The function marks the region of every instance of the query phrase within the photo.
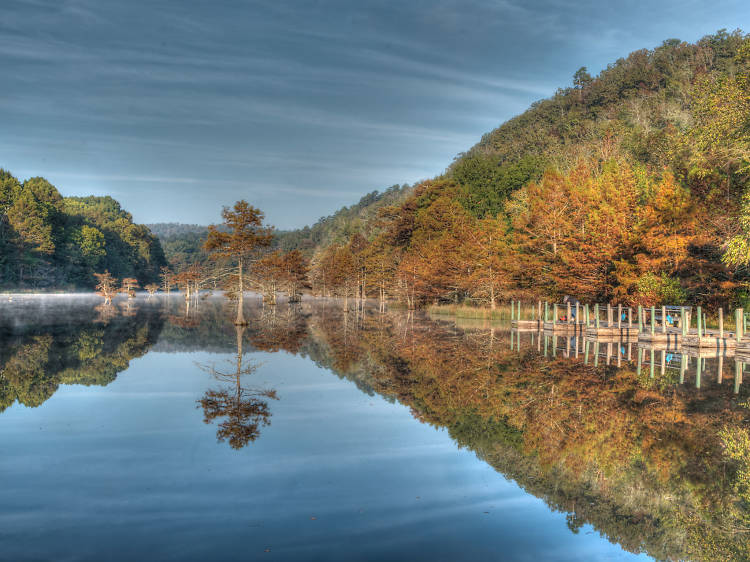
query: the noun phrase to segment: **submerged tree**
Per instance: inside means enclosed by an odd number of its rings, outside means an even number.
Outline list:
[[[113,275],[108,272],[110,271],[106,271],[103,273],[93,273],[98,282],[96,286],[96,292],[105,299],[103,304],[111,304],[112,300],[119,292],[116,286],[116,280]]]
[[[122,281],[122,289],[128,296],[128,298],[135,298],[135,289],[140,288],[137,279],[133,278],[124,278]]]
[[[165,266],[161,268],[160,276],[162,283],[162,287],[165,293],[169,296],[173,283],[174,275],[168,267]]]
[[[227,440],[233,449],[240,449],[260,436],[260,427],[269,425],[271,412],[267,401],[261,398],[277,399],[276,391],[242,387],[241,376],[254,373],[257,369],[257,364],[242,365],[242,344],[245,327],[241,325],[236,325],[237,350],[236,363],[233,371],[223,372],[217,370],[212,366],[207,369],[218,380],[232,383],[232,388],[209,389],[198,402],[204,413],[204,422],[208,424],[219,418],[226,418],[218,424],[217,437],[220,442]]]
[[[232,209],[225,207],[222,212],[222,217],[224,221],[222,230],[215,225],[209,226],[208,234],[204,248],[211,253],[214,259],[225,258],[236,262],[237,288],[237,308],[236,325],[245,325],[243,292],[244,288],[244,275],[245,267],[259,249],[270,245],[272,238],[272,228],[263,225],[264,213],[242,200],[235,203]]]

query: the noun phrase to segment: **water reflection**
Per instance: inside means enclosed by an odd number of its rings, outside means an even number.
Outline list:
[[[0,329],[0,407],[4,410],[16,401],[27,406],[41,406],[61,384],[109,384],[131,361],[151,350],[163,352],[206,351],[235,355],[231,366],[208,366],[213,380],[198,403],[207,423],[217,423],[217,438],[236,450],[265,437],[260,430],[270,423],[276,390],[261,387],[253,380],[256,364],[245,356],[257,351],[286,353],[308,359],[355,383],[361,391],[403,403],[421,422],[446,429],[459,446],[474,451],[479,458],[557,511],[566,512],[569,529],[574,533],[587,523],[631,553],[644,552],[658,559],[745,559],[750,547],[750,451],[747,438],[748,392],[743,384],[744,360],[725,355],[700,356],[668,348],[645,348],[632,341],[601,340],[510,331],[504,327],[482,324],[467,326],[430,320],[419,315],[357,308],[345,314],[340,305],[314,306],[309,303],[275,307],[253,306],[248,309],[249,327],[234,328],[222,300],[212,299],[189,306],[180,299],[155,298],[108,312],[106,318],[92,307],[50,312],[41,323],[27,324],[21,312],[7,314]]]
[[[261,389],[243,386],[241,378],[245,375],[252,375],[257,369],[257,365],[253,363],[246,364],[243,368],[243,344],[244,326],[235,326],[237,347],[236,360],[232,370],[219,370],[213,365],[201,367],[219,381],[231,383],[231,388],[209,389],[198,402],[204,413],[204,422],[209,424],[220,418],[226,418],[218,424],[217,439],[221,442],[227,440],[233,449],[240,449],[260,436],[260,427],[269,425],[271,414],[269,404],[264,398],[277,400],[276,390]]]

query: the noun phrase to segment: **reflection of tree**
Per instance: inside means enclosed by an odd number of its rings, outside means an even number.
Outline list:
[[[242,367],[242,345],[245,326],[236,324],[237,354],[234,370],[230,372],[217,371],[213,366],[206,369],[218,380],[233,383],[231,388],[214,389],[208,390],[198,402],[204,411],[204,422],[208,424],[219,418],[226,418],[218,425],[217,438],[220,442],[227,440],[233,449],[240,449],[260,436],[260,428],[269,425],[271,413],[268,403],[262,398],[277,399],[276,391],[242,387],[242,376],[254,373],[259,365],[253,363]]]
[[[250,312],[253,316],[252,330],[249,339],[256,349],[269,352],[276,352],[282,350],[292,353],[298,353],[309,336],[306,318],[302,314],[299,305],[290,305],[283,311],[277,306],[264,306],[257,317],[254,310]]]

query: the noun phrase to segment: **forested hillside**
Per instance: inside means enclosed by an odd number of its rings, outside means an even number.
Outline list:
[[[378,231],[378,214],[381,208],[398,204],[402,202],[412,190],[411,186],[405,184],[401,186],[394,185],[381,192],[375,190],[362,197],[357,203],[347,207],[342,207],[332,215],[319,219],[313,226],[295,230],[278,232],[276,238],[277,248],[286,251],[297,249],[309,255],[316,249],[326,247],[334,243],[344,243],[352,236],[357,233],[369,238]]]
[[[672,38],[653,50],[639,50],[613,63],[594,78],[583,68],[576,72],[571,85],[484,136],[478,144],[457,158],[444,175],[421,184],[401,204],[381,208],[376,233],[319,249],[314,259],[313,282],[319,292],[344,295],[359,292],[399,298],[412,306],[434,301],[469,299],[494,305],[498,299],[552,297],[571,294],[583,299],[628,303],[731,302],[747,299],[750,256],[750,196],[747,192],[750,167],[750,41],[744,33],[721,31],[690,44]]]
[[[121,208],[118,202],[110,197],[62,197],[55,187],[43,178],[37,177],[21,182],[5,170],[0,169],[0,288],[92,288],[94,283],[93,273],[108,270],[118,278],[133,277],[139,280],[142,284],[158,280],[159,268],[166,264],[161,245],[145,226],[133,223],[132,216]]]
[[[193,264],[203,264],[207,262],[209,256],[203,249],[203,244],[206,239],[208,230],[207,226],[193,224],[171,223],[157,223],[146,225],[159,240],[164,251],[165,256],[173,270],[181,270]]]

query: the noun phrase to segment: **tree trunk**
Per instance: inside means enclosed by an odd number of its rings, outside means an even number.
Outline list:
[[[242,258],[240,258],[238,265],[238,301],[237,316],[235,321],[235,325],[242,326],[247,325],[244,316],[244,296],[243,273],[243,267]]]

